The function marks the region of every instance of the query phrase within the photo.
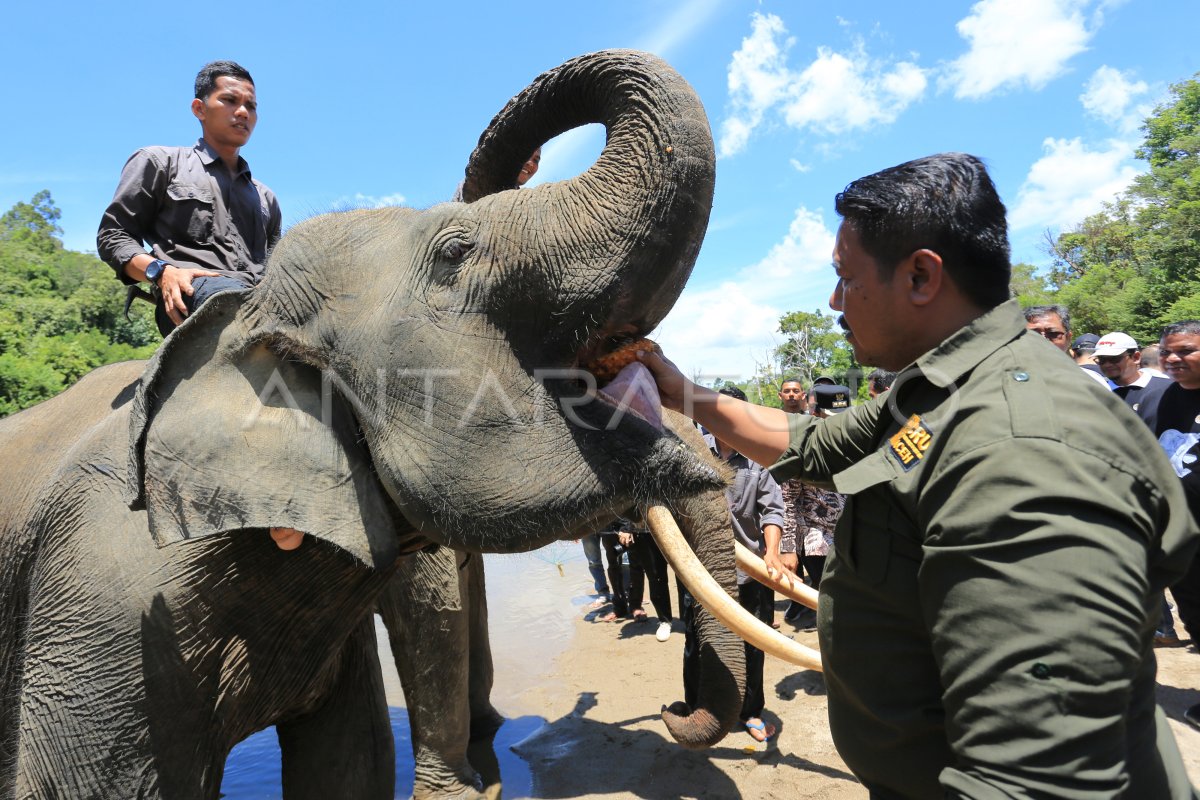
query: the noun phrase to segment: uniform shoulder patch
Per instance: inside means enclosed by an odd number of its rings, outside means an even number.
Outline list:
[[[905,471],[909,470],[922,460],[932,441],[933,435],[929,428],[918,415],[914,414],[910,417],[901,430],[891,437],[889,441],[891,455],[896,458]]]

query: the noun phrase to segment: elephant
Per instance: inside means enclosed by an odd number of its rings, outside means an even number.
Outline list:
[[[632,51],[605,51],[575,58],[540,76],[496,116],[471,157],[461,201],[423,209],[386,208],[322,215],[293,226],[271,254],[263,281],[251,291],[217,294],[178,327],[147,362],[101,367],[52,400],[0,421],[4,476],[0,486],[0,797],[216,797],[227,753],[244,736],[274,724],[279,734],[287,797],[391,797],[394,756],[370,614],[408,554],[436,545],[472,553],[524,551],[593,530],[624,508],[656,499],[678,504],[720,485],[720,473],[636,409],[658,404],[651,385],[626,404],[598,391],[583,366],[652,329],[674,304],[694,263],[711,209],[715,159],[704,109],[687,83],[658,57]],[[512,192],[520,166],[537,144],[590,121],[606,124],[609,139],[595,164],[573,179]],[[275,525],[306,532],[301,548],[283,553],[264,532]],[[708,683],[728,696],[737,688],[718,675]]]

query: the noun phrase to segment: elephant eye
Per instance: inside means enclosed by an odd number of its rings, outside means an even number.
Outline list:
[[[461,262],[473,248],[473,243],[464,238],[455,236],[449,239],[442,245],[441,252],[442,257],[447,261],[454,263]]]

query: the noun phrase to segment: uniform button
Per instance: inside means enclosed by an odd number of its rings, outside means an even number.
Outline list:
[[[1023,371],[1013,373],[1013,379],[1018,382],[1024,382],[1028,381],[1030,377],[1028,373]]]
[[[1050,666],[1042,662],[1037,662],[1032,667],[1030,671],[1035,678],[1042,679],[1050,678],[1051,670]]]

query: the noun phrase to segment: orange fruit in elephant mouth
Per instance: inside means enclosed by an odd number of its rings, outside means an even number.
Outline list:
[[[649,339],[643,338],[628,343],[615,350],[584,365],[584,368],[595,376],[600,384],[610,381],[616,377],[624,367],[636,361],[636,353],[640,350],[649,351],[655,349],[655,343]]]

